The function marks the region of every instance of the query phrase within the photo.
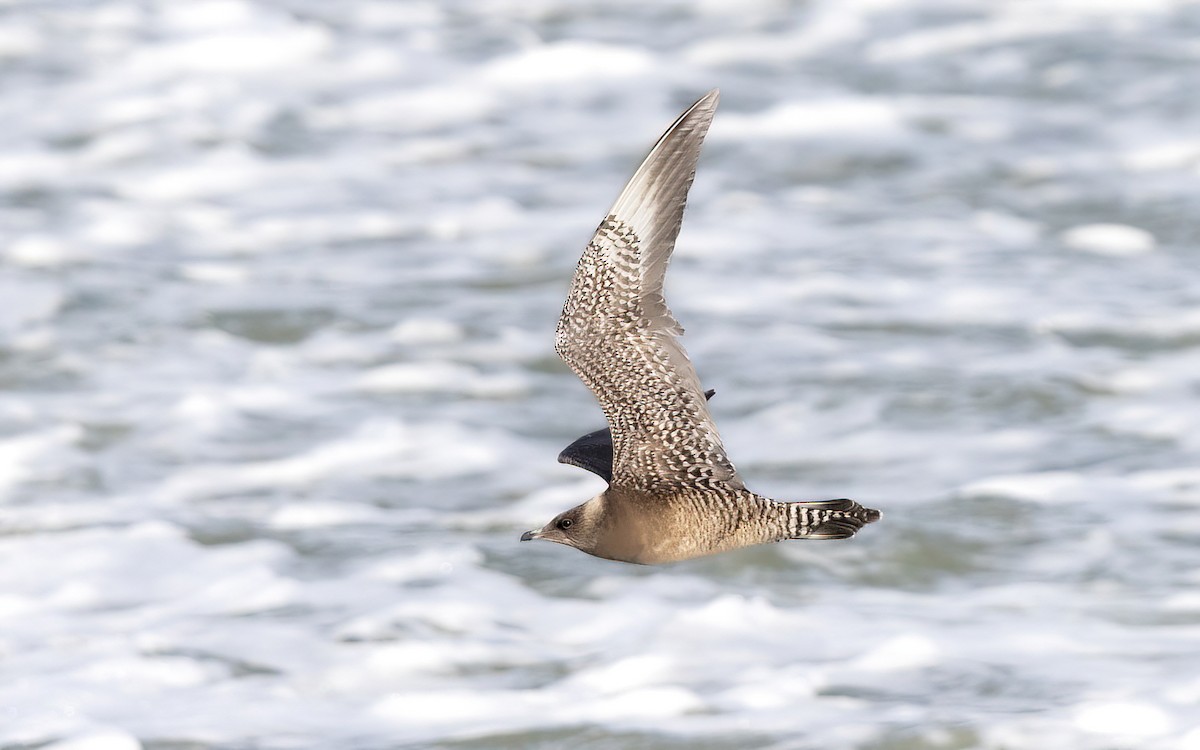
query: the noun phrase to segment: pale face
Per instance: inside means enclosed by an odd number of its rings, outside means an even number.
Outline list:
[[[521,537],[522,541],[542,539],[573,547],[594,556],[619,561],[641,564],[665,562],[681,558],[671,550],[659,549],[662,540],[655,519],[648,519],[642,514],[631,512],[630,506],[619,499],[603,494],[560,514],[540,529],[526,532]]]
[[[559,514],[540,529],[525,532],[521,537],[521,541],[540,539],[578,548],[586,552],[592,553],[598,543],[603,515],[604,497],[599,495],[578,506]]]

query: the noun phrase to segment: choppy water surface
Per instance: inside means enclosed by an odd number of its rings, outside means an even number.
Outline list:
[[[566,2],[9,2],[0,18],[0,747],[106,750],[477,748],[1200,748],[1200,44],[1200,8],[1189,2]],[[789,543],[656,569],[614,564],[548,544],[517,544],[519,533],[600,490],[599,479],[553,461],[560,447],[603,421],[589,393],[552,355],[552,333],[571,270],[592,229],[647,148],[684,105],[714,85],[724,90],[667,288],[733,458],[753,488],[780,498],[854,497],[886,515],[851,543]]]

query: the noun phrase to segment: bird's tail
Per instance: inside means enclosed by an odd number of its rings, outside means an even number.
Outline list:
[[[867,508],[850,499],[836,499],[834,500],[798,502],[789,503],[789,522],[793,538],[818,539],[843,539],[851,537],[866,524],[880,520],[881,512],[874,509]]]

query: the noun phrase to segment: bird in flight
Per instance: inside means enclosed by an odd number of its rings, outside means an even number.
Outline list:
[[[848,499],[794,502],[775,501],[748,490],[727,455],[707,406],[708,396],[677,337],[683,332],[663,299],[663,279],[677,237],[700,150],[719,100],[715,89],[696,101],[666,131],[634,174],[595,233],[577,265],[556,332],[556,352],[595,395],[607,419],[608,428],[581,437],[563,451],[558,460],[587,469],[609,481],[606,491],[556,516],[542,528],[525,532],[520,540],[542,539],[570,546],[599,557],[640,564],[673,562],[753,545],[792,539],[844,539],[882,514]]]

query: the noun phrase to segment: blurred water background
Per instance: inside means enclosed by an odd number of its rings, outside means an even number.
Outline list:
[[[378,750],[399,748],[1200,749],[1200,5],[1180,0],[855,0],[637,1],[6,0],[0,6],[0,747],[6,750]],[[849,543],[785,543],[657,569],[623,565],[516,537],[602,488],[598,478],[554,462],[562,445],[603,423],[592,397],[552,354],[552,335],[572,268],[597,222],[650,145],[687,103],[717,85],[723,91],[667,287],[732,457],[753,489],[785,500],[851,496],[886,513]]]

